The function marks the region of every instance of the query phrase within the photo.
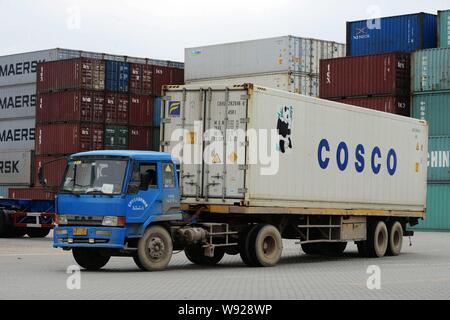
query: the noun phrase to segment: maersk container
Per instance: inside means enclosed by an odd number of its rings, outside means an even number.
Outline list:
[[[429,132],[430,136],[445,136],[450,135],[450,91],[446,92],[442,92],[419,94],[414,94],[412,98],[412,103],[413,109],[412,114],[414,118],[428,121],[429,127]]]
[[[189,84],[202,85],[207,85],[211,84],[220,85],[231,85],[237,83],[251,83],[270,88],[316,97],[319,95],[319,76],[314,76],[301,74],[281,73],[275,73],[277,74],[257,75],[245,77],[215,79],[199,81],[190,81]]]
[[[161,114],[162,102],[162,98],[160,97],[155,97],[154,100],[154,104],[153,123],[153,127],[158,127],[158,129],[161,125]]]
[[[0,88],[0,120],[18,118],[35,117],[36,107],[36,84],[26,84],[24,85],[12,86],[4,87]]]
[[[129,90],[129,64],[127,63],[107,60],[106,62],[105,69],[106,74],[105,75],[106,90],[116,92],[127,93]]]
[[[153,116],[154,108],[153,106],[154,102],[154,98],[150,96],[138,95],[130,95],[129,121],[130,126],[152,126],[153,120]]]
[[[430,137],[429,141],[428,164],[428,181],[433,182],[450,183],[450,136],[443,136],[439,137]]]
[[[450,46],[450,10],[445,10],[447,11],[439,11],[438,14],[438,44],[440,48],[449,48]]]
[[[29,118],[27,119],[16,119],[0,120],[0,152],[11,151],[11,150],[18,151],[27,151],[34,150],[35,146],[35,118]]]
[[[347,56],[369,55],[396,52],[413,52],[422,49],[437,47],[437,19],[436,15],[421,13],[387,17],[349,22],[347,22]]]
[[[165,111],[162,129],[163,151],[170,152],[180,165],[182,203],[189,205],[216,204],[244,207],[279,207],[284,214],[298,210],[331,209],[347,211],[352,209],[385,210],[406,212],[423,212],[426,200],[428,135],[426,122],[414,119],[281,91],[249,84],[235,86],[169,86],[165,92]]]
[[[340,57],[345,56],[345,45],[336,42],[290,36],[272,38],[207,46],[185,49],[185,79],[186,83],[193,81],[227,77],[227,78],[244,77],[275,73],[298,73],[319,75],[319,63],[321,59]]]
[[[429,184],[427,194],[427,209],[426,219],[420,222],[418,226],[414,227],[415,229],[434,230],[440,231],[438,230],[446,231],[450,230],[450,184]]]
[[[29,186],[33,182],[31,178],[33,155],[32,151],[20,152],[15,152],[12,151],[8,152],[0,152],[0,185],[6,186],[11,185],[24,185]]]
[[[410,96],[383,96],[381,97],[373,97],[357,98],[339,99],[334,101],[375,110],[405,116],[410,116]]]
[[[374,55],[341,58],[321,60],[320,87],[320,98],[334,98],[363,97],[377,95],[401,95],[406,96],[410,94],[410,54],[398,53],[392,53],[388,54]]]
[[[104,126],[100,124],[82,123],[62,123],[58,124],[38,124],[36,127],[36,155],[63,155],[76,153],[84,151],[101,150],[103,149],[104,131]]]
[[[94,90],[101,91],[105,90],[105,61],[95,59],[80,58],[74,59],[48,62],[38,64],[37,85],[37,92],[40,93],[52,92],[70,89],[75,89]]]
[[[76,91],[65,91],[61,92],[40,94],[38,97],[38,106],[36,114],[36,122],[41,123],[67,122],[68,121],[89,122],[93,121],[103,123],[104,97],[103,93],[94,91],[80,90]]]
[[[439,48],[435,49],[424,50],[415,52],[412,56],[412,90],[415,92],[424,92],[435,91],[450,90],[450,48]]]

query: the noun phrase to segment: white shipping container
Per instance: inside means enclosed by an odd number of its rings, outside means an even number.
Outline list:
[[[281,73],[275,73],[277,74],[257,75],[245,77],[227,78],[193,81],[188,82],[187,84],[204,85],[230,85],[238,83],[252,83],[261,86],[290,92],[300,94],[316,97],[319,96],[319,76],[314,76],[301,74]]]
[[[18,151],[29,151],[35,149],[35,120],[33,117],[28,119],[0,120],[0,152],[11,151],[11,150]]]
[[[0,185],[5,186],[15,185],[13,186],[24,185],[29,186],[31,183],[32,174],[31,176],[32,168],[32,154],[31,150],[26,152],[0,152]]]
[[[277,73],[283,72],[299,73],[315,75],[319,75],[320,60],[345,56],[345,45],[336,42],[290,36],[272,38],[207,46],[185,49],[185,82],[189,81],[228,77],[241,77],[258,74]]]
[[[163,151],[170,152],[180,161],[181,191],[184,204],[203,204],[238,205],[246,207],[278,207],[285,208],[395,210],[411,212],[423,212],[426,204],[428,131],[426,122],[414,119],[252,85],[218,86],[191,86],[166,86],[161,133]],[[245,137],[233,134],[239,128]]]
[[[36,84],[28,84],[26,85],[11,86],[5,87],[0,87],[0,120],[18,118],[24,118],[35,117],[36,113]]]

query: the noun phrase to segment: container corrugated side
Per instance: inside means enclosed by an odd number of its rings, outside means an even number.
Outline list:
[[[127,93],[129,90],[129,64],[127,63],[107,60],[105,68],[105,89],[111,91],[116,92]]]
[[[428,121],[429,127],[429,136],[445,136],[450,135],[450,91],[446,92],[442,92],[419,94],[414,94],[412,98],[412,114],[414,118]]]
[[[228,87],[210,85],[211,93],[203,87],[192,85],[168,88],[165,94],[165,109],[163,128],[163,152],[174,152],[173,156],[181,163],[180,171],[183,202],[187,204],[235,204],[245,200],[245,206],[268,207],[325,208],[399,210],[423,212],[426,201],[428,136],[426,122],[390,114],[253,85],[239,86]],[[220,141],[233,141],[233,135],[228,129],[248,131],[251,137],[260,136],[258,140],[252,139],[247,146],[244,135],[235,143],[224,148]],[[202,137],[212,136],[210,129],[214,129],[214,142],[204,149]],[[270,156],[271,161],[255,156],[262,145]],[[195,126],[195,121],[202,121],[203,126]]]
[[[14,199],[19,199],[42,200],[54,200],[56,195],[56,189],[55,191],[51,191],[47,189],[41,188],[10,188],[9,191],[9,198]]]
[[[26,85],[21,85],[4,87],[0,88],[0,120],[18,118],[35,117],[36,111],[36,84],[24,84]]]
[[[429,184],[427,194],[427,215],[425,220],[420,222],[418,226],[414,227],[415,229],[434,230],[450,230],[450,184]]]
[[[443,182],[450,183],[450,136],[442,136],[440,137],[430,137],[429,141],[428,164],[428,181],[433,182]]]
[[[435,91],[450,90],[450,48],[439,48],[435,49],[429,49],[415,52],[412,56],[412,88],[413,92],[426,92]]]
[[[0,152],[11,151],[9,150],[21,151],[25,151],[34,150],[35,146],[35,118],[29,118],[27,119],[18,119],[0,120]]]
[[[154,102],[154,98],[150,96],[138,95],[130,95],[129,125],[134,126],[151,126],[153,121],[153,114],[154,110],[153,106]]]
[[[167,67],[153,66],[152,77],[153,75],[152,82],[152,89],[153,95],[158,96],[162,95],[162,87],[165,85],[180,85],[184,84],[184,70],[175,68]]]
[[[130,150],[138,150],[147,151],[152,150],[153,139],[152,138],[152,129],[149,127],[136,127],[130,126],[128,129],[129,134],[128,145]]]
[[[8,186],[9,185],[26,185],[28,186],[33,183],[33,177],[31,173],[32,169],[33,153],[31,151],[21,152],[0,152],[0,185]]]
[[[105,133],[104,148],[111,150],[125,150],[129,148],[129,129],[127,126],[109,125],[105,125]]]
[[[320,59],[339,57],[345,56],[345,45],[330,41],[296,37],[292,36],[279,37],[199,47],[185,49],[185,82],[227,77],[243,77],[263,74],[296,72],[315,75],[319,74],[319,65]]]
[[[140,95],[153,95],[153,65],[134,64],[130,64],[130,70],[129,89],[130,93]]]
[[[61,155],[63,156],[36,156],[34,166],[34,182],[35,186],[39,186],[39,179],[38,175],[39,169],[42,165],[44,167],[47,186],[52,187],[60,187],[65,170],[67,162],[67,156]]]
[[[375,20],[371,19],[351,22],[347,22],[347,56],[368,55],[395,52],[411,52],[422,49],[437,47],[437,17],[434,15],[422,13],[404,15],[389,17],[385,17]]]
[[[334,100],[337,102],[343,103],[366,108],[389,113],[406,116],[410,116],[410,96],[384,96],[382,97],[353,98]]]
[[[107,92],[105,96],[105,123],[110,124],[124,124],[124,125],[128,124],[129,120],[130,95],[119,93],[111,93]]]
[[[450,10],[447,10],[443,11],[439,11],[438,14],[438,44],[440,48],[449,48],[450,46]]]
[[[407,96],[410,92],[410,55],[401,53],[349,57],[324,60],[321,61],[320,87],[320,98],[345,98],[350,97],[378,95],[400,95]]]

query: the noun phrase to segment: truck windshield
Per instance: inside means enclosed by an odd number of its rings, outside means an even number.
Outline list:
[[[98,159],[77,159],[68,161],[68,168],[61,188],[61,192],[65,192],[77,194],[99,194],[114,195],[121,194],[125,178],[125,174],[128,162],[124,160]]]

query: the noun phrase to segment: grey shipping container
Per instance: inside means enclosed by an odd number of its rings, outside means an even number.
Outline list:
[[[87,58],[109,60],[134,63],[139,63],[178,68],[182,69],[185,64],[178,62],[141,58],[83,51],[57,48],[53,49],[0,56],[0,86],[6,86],[23,84],[36,83],[36,67],[39,62],[44,62],[82,57]]]
[[[35,117],[36,111],[36,84],[24,84],[26,85],[21,85],[4,87],[0,87],[0,120],[18,118]]]
[[[438,92],[430,93],[414,94],[412,100],[412,116],[418,119],[427,121],[429,125],[429,136],[450,136],[450,91],[446,92]]]
[[[0,185],[6,186],[11,185],[22,185],[29,186],[32,182],[32,156],[33,156],[31,151],[24,152],[4,152],[0,153]]]
[[[415,52],[412,56],[412,92],[424,92],[437,91],[450,90],[450,48],[437,48],[425,50]]]
[[[0,152],[11,151],[9,150],[20,151],[25,151],[34,150],[35,146],[35,121],[34,117],[29,119],[3,120],[0,121]]]
[[[321,59],[340,57],[345,56],[345,45],[336,42],[289,36],[280,37],[199,47],[185,49],[185,82],[226,77],[246,77],[244,76],[288,72],[318,75]]]

